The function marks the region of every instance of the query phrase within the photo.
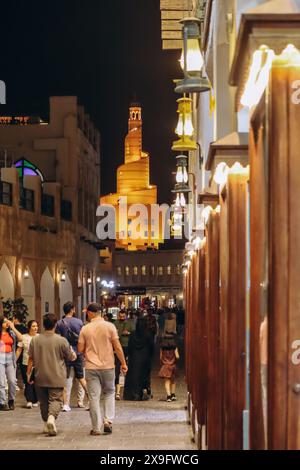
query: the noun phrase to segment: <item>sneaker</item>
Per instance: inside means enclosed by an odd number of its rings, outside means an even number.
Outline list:
[[[173,401],[177,401],[177,398],[175,394],[171,394],[171,400]]]
[[[44,434],[48,434],[49,433],[48,429],[48,425],[47,422],[44,422],[43,433]]]
[[[62,411],[65,412],[70,412],[71,411],[71,407],[69,405],[65,404],[66,405],[63,405]]]
[[[0,411],[9,411],[10,409],[6,403],[4,404],[0,404]]]
[[[108,422],[105,422],[103,428],[103,433],[106,434],[111,434],[112,432],[112,424]]]
[[[85,408],[85,406],[83,402],[78,402],[77,405],[78,408]]]
[[[90,433],[91,436],[100,436],[101,435],[101,431],[97,431],[91,430]]]
[[[27,402],[26,408],[29,409],[31,409],[33,407],[33,403],[31,402]]]
[[[172,399],[171,395],[168,395],[166,400],[167,402],[171,402],[172,400]]]
[[[9,410],[14,410],[15,408],[14,400],[9,400],[8,403]]]
[[[39,406],[39,402],[35,402],[37,403],[33,403],[32,405],[35,409],[36,408]]]
[[[55,436],[57,435],[57,431],[55,423],[55,419],[53,415],[51,415],[48,417],[47,426],[49,436]]]

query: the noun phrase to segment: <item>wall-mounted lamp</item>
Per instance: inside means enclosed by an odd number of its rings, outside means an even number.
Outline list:
[[[181,94],[188,93],[199,93],[209,91],[211,87],[208,79],[202,76],[202,72],[204,61],[200,46],[200,27],[201,23],[198,18],[190,17],[189,18],[185,18],[180,21],[182,25],[183,45],[182,55],[180,61],[180,63],[184,73],[184,79],[177,81],[177,85],[174,92]]]
[[[66,273],[64,269],[61,274],[61,279],[60,277],[61,282],[65,282],[66,280]]]
[[[24,279],[29,279],[29,270],[27,266],[24,270],[24,275],[23,273]]]
[[[87,282],[90,286],[92,283],[92,278],[90,274],[89,275],[87,281]]]

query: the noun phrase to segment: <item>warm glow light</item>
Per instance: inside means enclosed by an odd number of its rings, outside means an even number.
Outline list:
[[[183,183],[183,175],[182,166],[179,166],[177,170],[176,178],[176,182],[179,183]]]
[[[194,246],[196,250],[199,250],[201,243],[202,240],[199,236],[195,238],[193,242]]]
[[[179,137],[185,136],[192,137],[194,133],[194,129],[192,121],[192,99],[184,97],[177,100],[178,106],[178,111],[177,111],[179,115],[178,124],[175,131]]]
[[[177,167],[176,182],[179,183],[187,183],[188,181],[188,175],[186,167],[184,167],[181,165]]]
[[[208,221],[212,210],[212,207],[210,206],[206,206],[202,212],[202,215],[205,225]]]
[[[241,104],[246,107],[250,108],[258,104],[268,84],[269,80],[270,72],[275,55],[274,51],[270,49],[266,46],[261,46],[260,49],[254,52],[248,80],[246,84],[244,93],[241,99]]]
[[[29,269],[26,267],[24,270],[24,279],[28,279],[29,277]]]
[[[247,175],[249,172],[249,165],[245,167],[242,166],[239,162],[235,162],[233,166],[229,169],[229,174],[237,175],[238,174]]]
[[[283,51],[281,55],[277,57],[280,62],[285,62],[291,64],[299,66],[300,64],[300,52],[293,44],[289,44]]]
[[[181,207],[185,207],[186,206],[186,202],[185,197],[183,193],[181,193],[180,198],[180,205]]]
[[[61,282],[65,282],[66,280],[66,274],[64,270],[61,275]]]
[[[191,114],[185,114],[187,115],[180,114],[179,117],[177,128],[176,127],[175,133],[180,137],[185,136],[192,137],[194,133],[194,128],[192,122],[192,118]]]
[[[218,205],[215,210],[216,213],[220,214],[221,210],[221,206],[219,205]]]
[[[87,280],[88,284],[92,284],[92,279],[90,275]]]
[[[101,279],[99,276],[96,278],[96,282],[99,283]]]
[[[215,183],[219,185],[219,186],[223,186],[226,184],[228,175],[228,167],[226,163],[224,162],[222,162],[218,164],[215,171],[213,179],[214,179]]]
[[[192,38],[187,40],[187,64],[186,70],[189,75],[198,74],[200,73],[204,64],[204,60],[200,48],[199,40],[196,38]],[[182,69],[184,72],[184,50],[182,50],[180,61],[179,61]]]

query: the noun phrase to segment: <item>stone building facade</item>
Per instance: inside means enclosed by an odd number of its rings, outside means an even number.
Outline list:
[[[68,300],[74,300],[80,312],[84,304],[97,298],[97,279],[100,275],[99,245],[96,235],[96,212],[100,191],[100,136],[82,107],[78,105],[77,97],[50,97],[50,117],[49,122],[23,117],[0,117],[0,152],[1,156],[0,209],[0,289],[4,299],[10,298],[23,297],[29,308],[30,317],[40,320],[43,313],[50,311],[62,314],[62,304]]]

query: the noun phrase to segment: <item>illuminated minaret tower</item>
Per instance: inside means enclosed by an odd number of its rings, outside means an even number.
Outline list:
[[[122,195],[127,197],[128,210],[132,204],[142,204],[147,208],[149,225],[145,227],[144,234],[147,234],[146,238],[135,240],[130,239],[130,228],[118,225],[117,219],[117,233],[116,246],[130,250],[145,249],[149,247],[158,248],[158,244],[163,241],[161,235],[154,237],[151,228],[151,204],[157,204],[157,187],[154,185],[150,185],[150,155],[142,150],[142,108],[138,103],[134,102],[130,106],[129,110],[128,133],[125,139],[125,163],[118,167],[117,174],[117,193],[101,197],[100,204],[111,204],[115,206],[117,218],[119,210],[118,204]],[[128,237],[125,239],[119,235],[128,231]]]
[[[125,141],[125,163],[128,163],[139,160],[141,158],[142,150],[142,111],[140,105],[137,103],[132,103],[129,109],[128,132]]]

